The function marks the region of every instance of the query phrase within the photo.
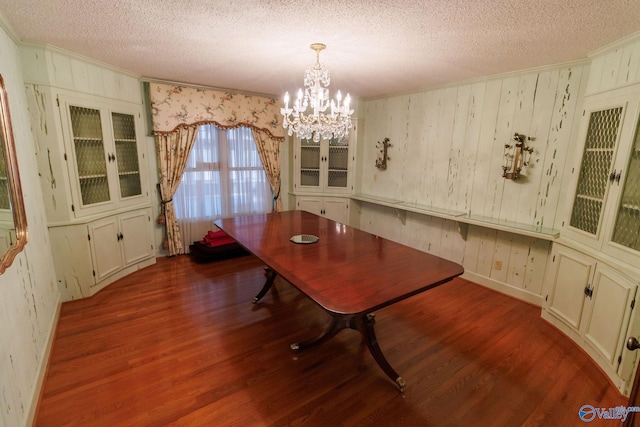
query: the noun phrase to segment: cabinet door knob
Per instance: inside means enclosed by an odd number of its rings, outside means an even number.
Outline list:
[[[634,337],[629,337],[626,344],[627,349],[632,350],[636,350],[640,348],[640,342]]]

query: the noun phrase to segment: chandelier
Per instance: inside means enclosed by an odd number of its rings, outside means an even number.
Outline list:
[[[280,110],[284,118],[283,127],[288,130],[289,137],[295,132],[300,139],[312,139],[315,143],[319,142],[321,137],[325,139],[346,137],[352,125],[351,120],[350,97],[348,93],[343,101],[341,91],[337,92],[335,101],[330,99],[329,91],[330,77],[329,70],[319,62],[320,51],[325,49],[326,45],[319,43],[315,43],[310,46],[316,53],[316,64],[305,70],[304,79],[305,90],[299,89],[296,101],[289,108],[289,95],[286,91],[284,98],[284,107]],[[307,108],[310,108],[309,114],[305,115]]]

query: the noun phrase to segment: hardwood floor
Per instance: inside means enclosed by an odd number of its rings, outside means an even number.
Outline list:
[[[265,280],[261,263],[251,256],[207,264],[194,264],[188,256],[158,259],[158,263],[114,283],[91,298],[63,304],[36,421],[36,426],[148,426],[173,425],[234,426],[365,426],[583,426],[577,412],[582,405],[609,408],[628,403],[582,351],[540,317],[540,309],[459,279],[376,312],[378,342],[390,363],[408,382],[403,396],[374,361],[356,331],[347,330],[318,347],[295,355],[288,344],[319,333],[331,318],[290,285],[280,281],[258,306],[250,302]],[[600,425],[622,425],[617,421],[606,421]]]

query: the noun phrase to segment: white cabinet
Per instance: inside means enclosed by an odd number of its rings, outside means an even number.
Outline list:
[[[132,272],[155,262],[151,214],[151,208],[145,208],[105,217],[85,223],[76,223],[71,225],[51,227],[50,232],[57,278],[64,295],[68,300],[91,296],[108,284]]]
[[[320,215],[344,224],[349,224],[349,196],[353,191],[352,181],[355,165],[355,148],[357,137],[357,130],[355,124],[348,137],[341,140],[334,139],[330,140],[323,139],[318,143],[308,140],[295,139],[294,148],[294,186],[295,208]]]
[[[140,143],[141,127],[141,114],[138,107],[122,103],[98,101],[94,99],[59,95],[57,99],[59,104],[67,164],[69,171],[73,201],[71,208],[76,216],[84,216],[102,212],[107,208],[114,209],[141,202],[147,198],[142,189],[148,187],[145,170],[142,165],[145,160],[145,154]]]
[[[307,211],[330,219],[343,224],[348,224],[349,218],[349,198],[314,196],[300,196],[296,198],[296,209]]]
[[[38,167],[58,284],[63,301],[91,296],[110,283],[132,272],[155,262],[154,240],[148,171],[147,149],[145,145],[142,102],[124,101],[41,84],[26,84],[26,91],[37,153]]]
[[[589,255],[562,245],[554,244],[551,261],[546,280],[549,285],[543,310],[543,317],[557,326],[581,346],[621,388],[625,386],[633,369],[634,355],[630,355],[624,346],[634,310],[638,281],[624,275],[617,268]]]
[[[309,193],[328,192],[334,194],[348,194],[352,191],[353,157],[356,131],[355,126],[349,133],[348,137],[341,139],[322,139],[317,143],[312,140],[301,140],[295,137],[294,150],[294,193]]]
[[[142,103],[138,104],[78,93],[41,85],[27,85],[26,90],[34,135],[37,143],[38,167],[44,196],[43,201],[49,224],[61,224],[94,215],[102,215],[106,212],[150,205],[146,147],[143,142],[144,128]]]
[[[151,162],[153,145],[147,135],[141,86],[137,77],[95,64],[77,56],[43,46],[22,46],[20,50],[25,88],[42,193],[42,207],[46,214],[57,279],[62,301],[90,296],[116,279],[155,262],[155,230],[152,222],[151,193],[153,189],[148,174],[157,166]]]
[[[92,259],[95,270],[96,282],[100,282],[108,276],[145,259],[149,259],[153,254],[153,245],[148,231],[151,223],[151,214],[150,209],[144,209],[108,217],[93,222],[88,225]]]
[[[584,312],[585,298],[591,287],[593,271],[595,264],[593,259],[580,253],[561,246],[555,246],[551,266],[552,275],[548,282],[555,284],[548,298],[548,310],[576,331],[580,330]]]
[[[576,154],[576,163],[571,166],[574,195],[569,216],[565,222],[562,236],[596,249],[632,265],[640,262],[640,84],[622,91],[615,91],[590,97],[585,102],[584,117],[578,139],[581,143]]]

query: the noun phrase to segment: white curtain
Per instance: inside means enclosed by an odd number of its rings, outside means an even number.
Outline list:
[[[180,185],[173,198],[173,204],[185,247],[202,239],[207,232],[215,228],[213,221],[219,218],[270,212],[272,208],[273,195],[252,135],[251,129],[244,127],[224,130],[212,125],[201,125],[188,160]]]

